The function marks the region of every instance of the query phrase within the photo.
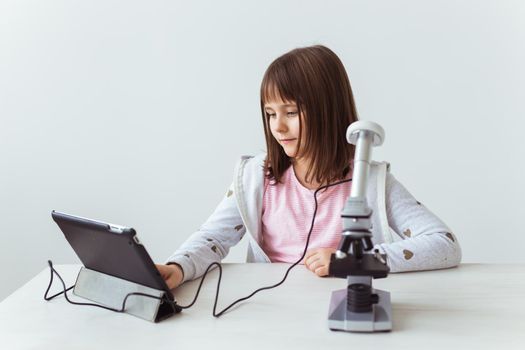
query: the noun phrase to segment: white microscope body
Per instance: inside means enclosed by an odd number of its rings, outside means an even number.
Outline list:
[[[366,198],[366,191],[371,158],[371,148],[382,144],[384,140],[384,130],[378,124],[367,121],[358,121],[353,123],[348,127],[346,136],[348,142],[356,145],[352,181],[351,193],[341,214],[343,221],[342,237],[337,252],[332,255],[328,275],[347,279],[347,288],[332,292],[329,310],[328,321],[330,330],[361,332],[387,331],[392,330],[390,292],[372,289],[372,278],[385,278],[390,270],[386,263],[386,256],[376,251],[372,252],[372,209],[368,206]]]

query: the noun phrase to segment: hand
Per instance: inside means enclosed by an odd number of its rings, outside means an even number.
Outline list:
[[[167,265],[159,264],[155,264],[156,267],[165,281],[167,285],[171,290],[177,287],[182,283],[183,277],[183,272],[181,268],[177,265],[173,264]]]
[[[331,254],[335,253],[337,249],[331,248],[318,248],[307,251],[307,252],[303,261],[307,269],[313,272],[318,276],[322,277],[328,275]]]

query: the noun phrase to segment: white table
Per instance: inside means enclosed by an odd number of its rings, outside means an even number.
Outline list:
[[[263,292],[235,307],[219,319],[212,317],[213,300],[218,270],[213,271],[207,278],[198,301],[192,308],[157,324],[151,323],[127,314],[121,314],[92,307],[70,305],[61,296],[47,303],[42,299],[49,280],[49,269],[44,270],[0,304],[0,349],[93,349],[97,348],[156,349],[370,349],[525,349],[525,265],[464,264],[454,269],[413,273],[391,274],[387,278],[374,281],[374,288],[390,291],[393,305],[393,332],[363,334],[330,331],[327,326],[327,315],[331,291],[347,287],[345,279],[319,278],[301,266],[296,267],[282,286]],[[219,310],[256,289],[279,281],[288,264],[225,264],[219,300]],[[186,305],[192,300],[198,283],[194,280],[176,290],[175,295],[181,305]],[[69,285],[73,284],[80,265],[57,265],[57,269]],[[53,292],[58,291],[59,284],[56,278]]]

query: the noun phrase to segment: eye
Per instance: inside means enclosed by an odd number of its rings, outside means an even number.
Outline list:
[[[299,113],[296,111],[292,111],[290,112],[289,113],[288,111],[287,116],[292,117],[297,115]]]
[[[275,115],[277,114],[273,113],[266,112],[266,115],[271,118],[275,118],[277,116]]]

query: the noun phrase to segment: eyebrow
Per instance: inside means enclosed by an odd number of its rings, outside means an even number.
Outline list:
[[[295,104],[284,104],[282,105],[278,106],[280,107],[297,107],[297,105]],[[266,106],[263,108],[268,109],[273,109],[273,108],[269,106]]]

